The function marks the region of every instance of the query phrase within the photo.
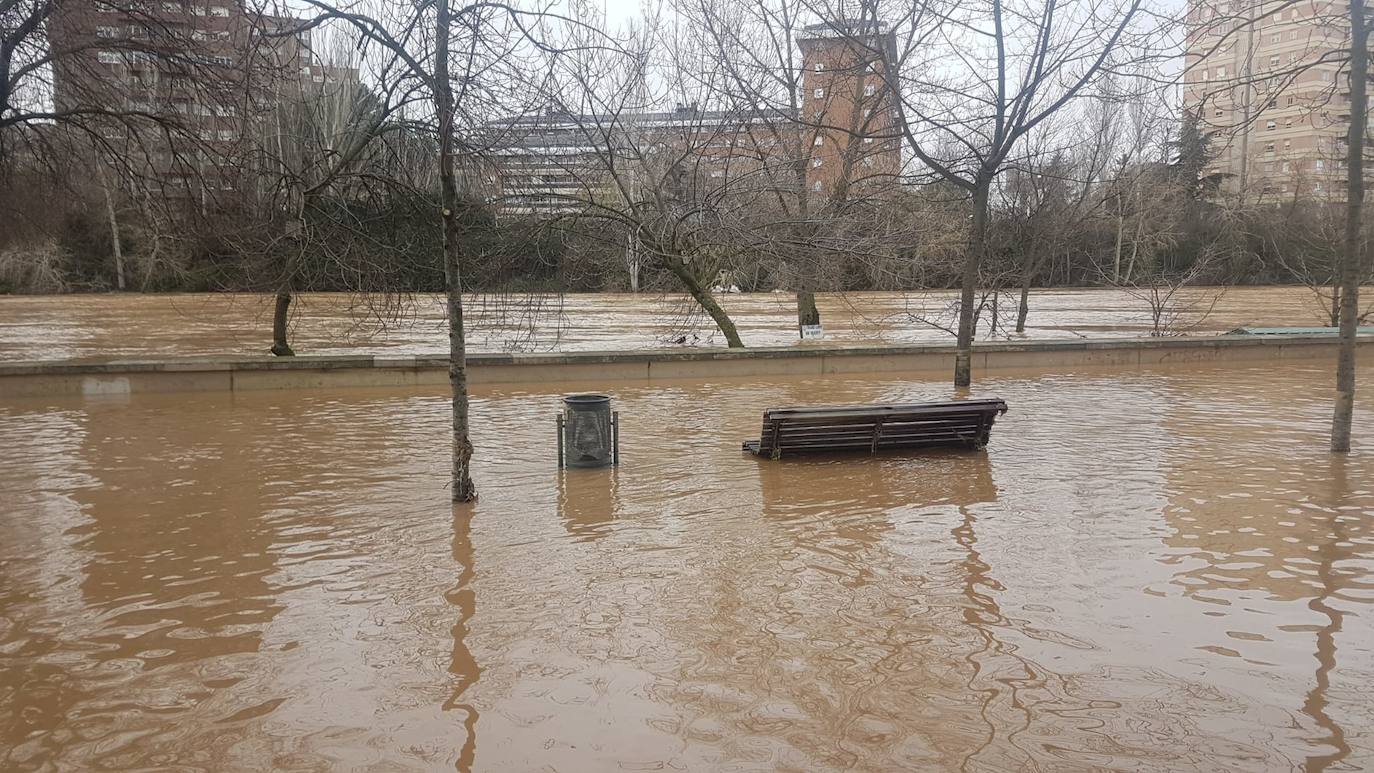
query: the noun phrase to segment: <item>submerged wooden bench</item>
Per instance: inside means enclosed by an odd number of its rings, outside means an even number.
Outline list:
[[[996,398],[930,403],[771,408],[764,413],[760,440],[743,442],[743,449],[756,455],[777,459],[783,454],[841,451],[866,451],[871,453],[881,450],[955,445],[980,449],[987,444],[995,417],[1007,411],[1006,402]]]

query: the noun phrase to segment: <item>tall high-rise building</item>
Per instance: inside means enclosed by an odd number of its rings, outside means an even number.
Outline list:
[[[301,88],[340,75],[337,68],[321,66],[312,54],[310,30],[293,30],[294,19],[256,14],[236,0],[57,0],[47,28],[53,64],[52,99],[55,111],[80,113],[104,138],[105,144],[145,159],[147,173],[169,194],[198,194],[203,198],[206,190],[232,190],[236,184],[235,151],[250,139],[255,117],[269,111],[276,103],[300,99]]]
[[[1348,81],[1340,65],[1348,38],[1345,3],[1321,0],[1296,3],[1255,0],[1191,0],[1185,61],[1184,106],[1197,117],[1199,129],[1210,137],[1211,160],[1204,173],[1220,177],[1222,189],[1260,202],[1341,197],[1349,113]]]
[[[842,187],[871,180],[892,180],[900,171],[900,144],[895,132],[894,108],[883,70],[883,60],[896,61],[894,37],[883,25],[865,21],[841,21],[805,27],[798,41],[804,70],[800,122],[809,126],[813,144],[812,171],[807,182],[814,193],[843,194]]]

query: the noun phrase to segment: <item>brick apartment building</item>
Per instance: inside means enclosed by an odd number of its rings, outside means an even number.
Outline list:
[[[1250,200],[1276,202],[1295,199],[1329,199],[1342,197],[1349,112],[1348,80],[1341,71],[1340,52],[1347,46],[1348,26],[1344,20],[1346,5],[1328,0],[1305,0],[1294,4],[1257,0],[1191,0],[1188,17],[1184,106],[1198,116],[1201,130],[1212,135],[1210,150],[1215,155],[1205,173],[1220,177],[1222,191],[1245,194]]]
[[[357,77],[356,72],[322,65],[314,59],[310,30],[292,30],[294,19],[250,13],[238,0],[57,0],[47,29],[53,55],[53,104],[58,111],[86,110],[99,125],[101,111],[112,113],[100,131],[111,144],[122,140],[145,157],[149,173],[169,194],[206,195],[206,190],[233,190],[238,184],[234,150],[248,140],[255,119],[279,102],[300,97],[301,89],[336,78]],[[159,123],[167,131],[146,131],[132,138],[126,130],[130,114]]]
[[[492,122],[487,127],[497,139],[494,165],[484,182],[505,212],[543,217],[576,210],[587,197],[600,195],[612,182],[596,180],[599,153],[637,153],[642,166],[646,164],[644,148],[660,143],[673,149],[676,166],[670,170],[652,170],[645,182],[669,189],[672,195],[691,200],[766,189],[796,191],[800,187],[815,201],[866,196],[895,187],[901,167],[900,144],[894,132],[894,114],[882,74],[879,51],[893,47],[892,34],[881,26],[857,22],[807,26],[797,40],[801,56],[800,90],[794,107],[706,111],[695,105],[680,105],[669,111],[628,111],[613,115],[576,115],[556,110]]]

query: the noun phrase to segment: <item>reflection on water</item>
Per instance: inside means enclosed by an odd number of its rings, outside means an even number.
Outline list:
[[[564,522],[569,535],[576,541],[593,540],[609,534],[618,509],[617,492],[618,480],[615,466],[601,469],[561,468],[557,472],[557,492],[559,516]]]
[[[1323,450],[1329,419],[1325,369],[1300,368],[1001,375],[979,386],[1009,401],[987,451],[761,460],[738,451],[768,405],[921,400],[948,397],[944,383],[877,378],[617,385],[625,464],[615,469],[558,471],[551,423],[561,394],[604,385],[484,388],[474,403],[481,502],[456,508],[446,497],[447,400],[442,392],[372,390],[13,401],[0,411],[0,769],[381,770],[843,769],[860,770],[1357,770],[1374,768],[1374,615],[1374,456],[1334,459]],[[1374,399],[1362,394],[1356,437],[1374,437]]]
[[[265,354],[270,343],[272,296],[243,294],[105,295],[0,297],[0,360]],[[470,298],[465,312],[471,352],[617,350],[668,346],[680,338],[701,346],[725,346],[710,320],[694,310],[685,296],[580,294],[560,297],[543,295]],[[301,354],[443,353],[447,351],[443,298],[429,294],[398,300],[367,296],[305,294],[293,302],[292,345]],[[941,319],[958,293],[935,291],[924,293],[879,293],[823,294],[816,296],[829,343],[950,343],[951,335],[919,319]],[[1127,293],[1111,290],[1039,290],[1032,294],[1027,339],[1149,336],[1152,324],[1147,304]],[[1324,317],[1314,295],[1303,287],[1229,288],[1204,320],[1187,320],[1200,332],[1222,332],[1246,325],[1322,325]],[[794,297],[784,293],[721,296],[747,346],[789,346],[797,344]]]

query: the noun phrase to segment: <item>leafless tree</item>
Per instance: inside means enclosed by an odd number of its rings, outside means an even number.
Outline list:
[[[1106,3],[1071,0],[985,0],[975,3],[944,3],[931,0],[863,0],[856,5],[843,3],[821,9],[827,22],[837,29],[854,28],[850,16],[855,9],[865,25],[887,25],[893,32],[893,45],[876,47],[882,62],[880,70],[893,97],[899,132],[919,176],[942,180],[963,190],[972,202],[970,235],[960,279],[961,301],[954,383],[961,388],[971,383],[971,359],[979,269],[987,255],[992,187],[1029,134],[1060,111],[1072,108],[1080,96],[1110,74],[1151,66],[1164,57],[1161,22],[1169,15],[1141,0],[1116,0]]]
[[[542,173],[529,191],[522,188],[512,162],[506,163],[502,205],[509,208],[534,206],[533,195],[563,221],[601,222],[609,244],[624,244],[637,260],[647,259],[672,276],[716,325],[731,347],[744,346],[733,321],[712,292],[720,276],[730,275],[753,242],[741,227],[741,215],[758,197],[757,185],[769,172],[742,142],[752,127],[750,113],[736,109],[714,111],[701,109],[710,82],[720,78],[719,63],[687,54],[671,26],[653,18],[618,48],[596,45],[598,34],[578,24],[565,26],[565,40],[575,44],[550,57],[549,101],[541,112],[493,123],[488,130],[543,169],[556,169],[564,184],[549,192]]]
[[[885,215],[894,208],[900,163],[892,128],[890,99],[886,89],[875,89],[877,56],[870,46],[854,46],[840,34],[819,24],[808,0],[753,0],[743,3],[714,0],[679,0],[674,7],[687,22],[693,39],[705,41],[724,70],[714,102],[743,105],[762,118],[747,140],[768,146],[757,148],[759,154],[785,159],[777,169],[757,226],[768,234],[772,250],[759,255],[775,265],[776,278],[796,291],[799,327],[821,324],[814,292],[842,288],[845,266],[872,264],[901,251],[910,238]],[[879,233],[871,229],[875,222],[884,225]]]
[[[1344,247],[1339,276],[1340,294],[1340,345],[1336,375],[1336,394],[1331,437],[1331,451],[1345,454],[1350,451],[1356,380],[1355,366],[1358,325],[1360,280],[1365,268],[1365,249],[1362,237],[1364,193],[1364,148],[1368,105],[1367,94],[1369,33],[1364,0],[1349,0],[1350,33],[1349,68],[1351,114],[1347,140],[1347,184]]]
[[[449,340],[449,378],[452,391],[452,497],[455,502],[472,502],[478,497],[471,470],[474,448],[471,440],[463,296],[466,261],[461,210],[463,197],[477,195],[481,155],[489,148],[490,132],[483,128],[504,109],[528,97],[528,67],[538,59],[535,52],[557,54],[561,49],[544,38],[550,26],[568,20],[545,9],[529,10],[501,2],[454,3],[448,0],[406,7],[359,1],[303,0],[309,11],[307,28],[339,23],[353,30],[362,49],[381,58],[385,81],[402,80],[415,84],[413,93],[428,95],[428,111],[410,107],[406,117],[433,137],[439,188],[437,227],[441,234]]]

